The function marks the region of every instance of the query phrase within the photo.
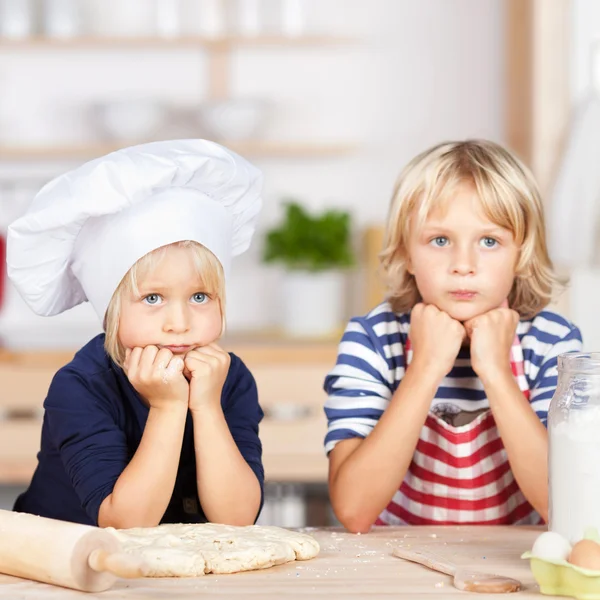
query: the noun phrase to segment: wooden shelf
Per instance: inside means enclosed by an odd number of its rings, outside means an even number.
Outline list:
[[[12,485],[27,486],[31,481],[31,479],[37,465],[37,461],[34,456],[32,459],[15,463],[9,460],[8,461],[0,460],[0,483],[3,485]]]
[[[325,369],[334,364],[336,360],[340,336],[325,340],[299,340],[282,337],[263,337],[259,335],[240,335],[234,334],[224,336],[220,343],[224,349],[236,353],[246,362],[254,364],[274,363],[279,364],[323,364]],[[57,369],[68,363],[79,348],[67,349],[16,349],[0,346],[0,370],[8,365],[14,369],[46,368]]]
[[[210,50],[228,50],[238,46],[252,47],[269,46],[292,47],[327,46],[353,43],[352,38],[345,38],[325,36],[307,36],[297,37],[275,36],[225,36],[213,38],[194,36],[189,36],[173,38],[149,37],[125,37],[84,36],[79,37],[59,39],[55,38],[35,37],[17,40],[5,39],[0,39],[0,48],[21,49],[34,49],[38,48],[49,49],[95,48],[106,49],[115,48],[146,49],[154,47],[159,48],[202,48]]]
[[[282,142],[264,141],[232,142],[218,141],[231,150],[245,156],[261,156],[279,158],[289,158],[332,157],[349,154],[356,150],[356,145],[341,143]],[[144,143],[144,140],[118,143],[94,143],[78,145],[52,146],[26,146],[0,147],[0,160],[59,160],[86,159],[102,156],[118,149]]]
[[[314,35],[293,37],[283,36],[223,36],[217,37],[185,36],[172,38],[153,36],[136,37],[92,36],[67,38],[51,38],[40,36],[21,39],[0,39],[0,51],[57,50],[134,50],[201,49],[207,51],[208,69],[208,82],[207,97],[213,100],[222,100],[230,96],[230,54],[232,50],[243,47],[285,48],[304,47],[317,47],[352,44],[356,42],[350,38]],[[334,156],[350,152],[354,149],[346,144],[322,144],[283,142],[246,142],[225,144],[238,152],[249,155],[291,157]],[[120,143],[116,144],[89,144],[73,147],[31,148],[26,147],[0,148],[0,160],[71,159],[101,156],[116,149],[128,146],[133,144]]]

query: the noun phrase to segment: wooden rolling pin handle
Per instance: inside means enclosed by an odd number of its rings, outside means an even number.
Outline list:
[[[134,578],[145,577],[148,573],[148,569],[147,565],[143,559],[123,553],[109,553],[101,548],[97,548],[91,552],[88,558],[88,564],[94,571],[101,572],[109,572],[114,575],[121,578]]]

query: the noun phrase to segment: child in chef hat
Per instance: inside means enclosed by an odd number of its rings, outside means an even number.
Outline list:
[[[388,299],[365,316],[351,319],[341,341],[337,363],[326,379],[328,430],[325,444],[329,455],[331,500],[338,518],[351,531],[367,531],[372,524],[525,524],[547,519],[547,410],[557,384],[557,354],[581,349],[580,330],[548,307],[555,279],[546,248],[543,211],[538,188],[529,170],[510,152],[496,144],[477,140],[441,144],[415,157],[401,173],[392,197],[381,262],[389,292]]]
[[[216,342],[223,331],[225,287],[232,257],[248,249],[261,205],[261,174],[250,163],[219,145],[201,139],[153,143],[125,149],[90,162],[52,181],[39,192],[26,214],[11,225],[8,232],[8,275],[24,299],[37,314],[54,315],[89,300],[106,331],[89,342],[55,375],[47,395],[38,465],[28,490],[17,499],[15,510],[69,521],[121,528],[157,525],[162,522],[216,522],[242,525],[254,523],[261,505],[264,478],[258,429],[262,414],[253,377],[240,358],[221,349]]]

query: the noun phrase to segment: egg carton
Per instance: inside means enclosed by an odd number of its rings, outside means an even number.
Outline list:
[[[567,562],[566,555],[564,547],[550,553],[562,553],[566,557],[549,556],[540,556],[536,551],[537,541],[532,550],[523,554],[522,558],[530,561],[530,567],[533,575],[540,588],[540,592],[546,595],[567,596],[582,600],[600,600],[600,570],[590,570]],[[590,539],[596,542],[600,542],[600,537],[597,531],[589,529],[583,539]],[[538,541],[545,536],[554,536],[554,543],[561,537],[550,532],[541,535]],[[568,545],[567,541],[563,539],[562,544]]]
[[[527,552],[521,557],[530,560],[530,566],[535,579],[540,588],[540,592],[547,595],[568,596],[581,600],[600,600],[600,571],[593,571],[581,568],[564,561],[554,561],[533,556],[531,552]]]

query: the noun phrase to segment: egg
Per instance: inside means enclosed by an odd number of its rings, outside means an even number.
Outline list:
[[[579,567],[594,571],[600,571],[600,544],[591,540],[586,539],[578,541],[573,547],[567,562]]]
[[[532,549],[532,555],[543,560],[556,561],[566,561],[571,553],[572,548],[568,540],[564,537],[556,532],[549,531],[541,534],[536,540]]]

